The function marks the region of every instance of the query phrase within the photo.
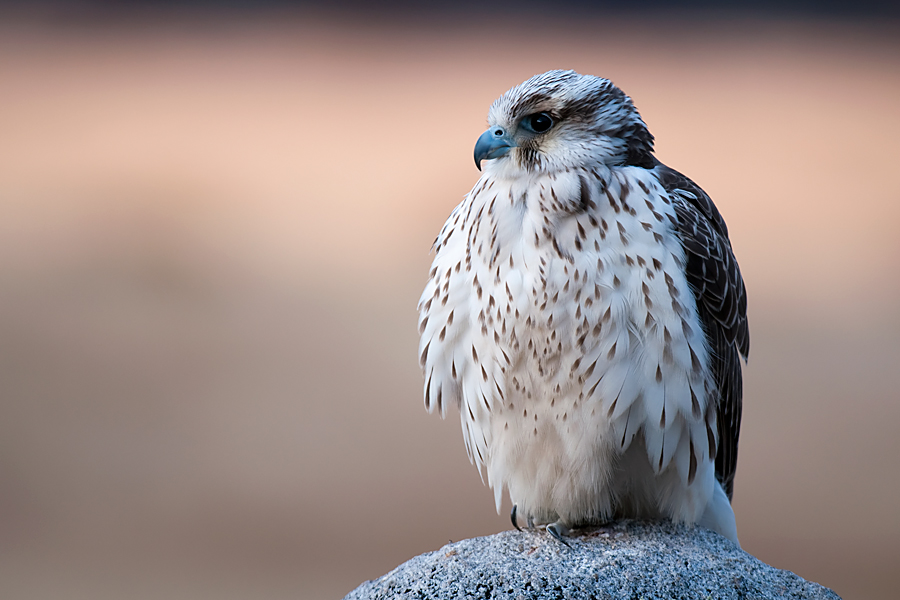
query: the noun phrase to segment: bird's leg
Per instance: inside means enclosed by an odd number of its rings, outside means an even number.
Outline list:
[[[555,522],[547,525],[546,528],[547,532],[558,541],[566,546],[572,548],[564,538],[569,532],[569,528],[559,520]]]
[[[530,530],[534,528],[534,524],[532,515],[529,514],[527,518],[527,526]]]
[[[522,531],[517,522],[517,505],[514,504],[511,511],[510,516],[511,521],[516,530]]]

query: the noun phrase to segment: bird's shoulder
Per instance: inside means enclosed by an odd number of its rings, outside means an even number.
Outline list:
[[[714,320],[706,326],[722,328],[728,343],[736,345],[742,356],[746,358],[749,352],[749,333],[747,321],[747,295],[742,275],[733,251],[726,223],[710,196],[698,185],[685,175],[657,161],[652,170],[671,200],[676,215],[675,230],[684,249],[686,262],[686,275],[698,302],[699,308],[705,309]]]

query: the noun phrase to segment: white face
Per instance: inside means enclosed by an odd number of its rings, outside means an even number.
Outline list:
[[[652,160],[653,139],[629,98],[608,80],[571,71],[550,71],[536,76],[509,90],[494,102],[490,109],[488,121],[490,126],[476,146],[476,161],[486,158],[485,169],[492,174],[513,177],[528,174],[546,174],[574,168],[590,168],[598,164],[611,165],[635,164],[643,166]]]

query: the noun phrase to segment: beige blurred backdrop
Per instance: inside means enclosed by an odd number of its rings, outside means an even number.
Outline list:
[[[183,20],[141,19],[102,24],[3,20],[0,36],[0,597],[14,599],[337,598],[413,556],[455,540],[509,529],[465,454],[455,412],[445,421],[424,412],[416,353],[416,303],[430,263],[429,245],[452,208],[478,178],[471,152],[492,100],[515,83],[552,67],[608,76],[632,96],[657,139],[660,159],[692,177],[712,195],[727,220],[749,292],[752,340],[734,507],[744,548],[761,559],[832,587],[847,598],[894,599],[900,550],[900,349],[900,151],[900,52],[895,23],[862,26],[830,21],[649,21],[624,17],[568,23],[476,22],[438,28],[294,13],[258,19]]]

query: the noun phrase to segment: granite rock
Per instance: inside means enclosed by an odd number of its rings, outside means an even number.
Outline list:
[[[765,564],[716,533],[700,528],[661,523],[623,521],[603,528],[574,532],[567,547],[551,537],[543,530],[510,531],[448,544],[439,550],[415,557],[380,578],[365,583],[346,596],[346,600],[483,598],[540,599],[718,600],[819,599],[840,600],[835,592],[790,573]]]

